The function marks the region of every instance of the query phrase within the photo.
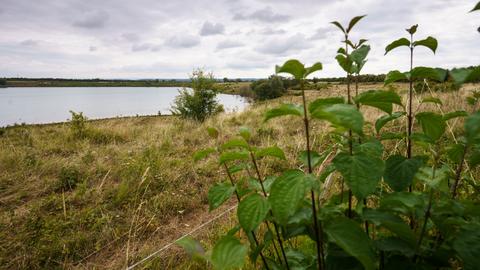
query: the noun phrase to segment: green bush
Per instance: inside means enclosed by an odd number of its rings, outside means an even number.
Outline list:
[[[63,167],[60,172],[56,188],[56,191],[60,191],[73,190],[81,180],[82,178],[81,172],[76,168],[74,167]]]
[[[191,78],[191,84],[192,90],[183,88],[176,98],[171,112],[175,115],[179,115],[184,118],[188,118],[203,122],[210,116],[222,111],[222,107],[218,103],[216,99],[217,92],[213,90],[213,85],[215,81],[213,74],[204,72],[203,70],[198,69],[193,72]]]
[[[286,89],[283,82],[281,77],[273,75],[266,80],[262,80],[256,81],[251,84],[251,87],[255,95],[255,100],[265,100],[270,99],[277,98],[281,96],[286,93]]]
[[[71,111],[70,110],[71,115],[70,128],[72,134],[74,138],[81,139],[85,138],[87,133],[86,123],[87,119],[88,118],[83,115],[83,112],[75,113],[77,112]]]

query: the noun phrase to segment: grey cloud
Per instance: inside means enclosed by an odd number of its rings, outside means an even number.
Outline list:
[[[144,43],[142,44],[134,44],[131,49],[134,52],[146,51],[151,49],[152,47],[152,45],[148,43]]]
[[[37,40],[36,40],[29,39],[25,40],[21,42],[20,41],[20,45],[24,46],[31,47],[39,45],[39,41]]]
[[[260,31],[260,34],[265,35],[275,35],[284,34],[287,32],[283,29],[275,29],[269,28],[265,28]]]
[[[86,28],[88,29],[103,28],[108,20],[109,16],[107,12],[100,10],[91,12],[85,14],[84,17],[78,20],[74,21],[72,25],[76,27]]]
[[[333,32],[333,27],[320,27],[322,28],[318,28],[315,32],[309,39],[312,40],[321,40],[326,38],[329,34]]]
[[[222,34],[224,33],[225,29],[224,25],[220,23],[217,23],[215,24],[208,21],[206,21],[200,30],[200,35],[203,36],[213,35]]]
[[[182,48],[189,48],[194,47],[200,44],[200,39],[196,36],[191,35],[187,34],[181,34],[169,38],[169,39],[165,41],[165,45],[175,48],[179,47]]]
[[[139,35],[135,33],[125,33],[121,35],[122,38],[127,41],[132,42],[138,42],[140,39]]]
[[[271,7],[265,7],[265,8],[257,10],[250,14],[246,15],[240,13],[236,13],[233,18],[235,20],[256,20],[268,23],[279,22],[284,22],[290,20],[290,16],[276,13],[273,11]]]
[[[293,51],[297,52],[311,47],[311,45],[308,41],[303,34],[298,33],[292,36],[284,38],[285,37],[279,38],[271,39],[256,48],[258,52],[266,54],[279,55],[283,55],[289,52]]]
[[[241,42],[234,40],[225,40],[218,43],[216,49],[219,50],[232,48],[241,47],[245,46],[245,44]]]
[[[89,49],[90,52],[94,52],[97,51],[98,48],[95,46],[90,46]]]

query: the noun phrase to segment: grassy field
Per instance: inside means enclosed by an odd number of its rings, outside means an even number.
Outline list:
[[[298,134],[303,134],[302,120],[285,118],[263,123],[262,113],[280,102],[299,102],[301,98],[293,94],[269,102],[257,103],[241,113],[218,115],[202,124],[167,116],[116,119],[87,122],[85,136],[76,137],[68,123],[36,126],[19,126],[0,130],[0,269],[53,269],[57,268],[80,269],[118,269],[134,263],[234,205],[235,201],[209,214],[207,204],[207,190],[213,183],[224,180],[224,174],[213,158],[195,165],[191,157],[194,151],[213,145],[205,130],[209,125],[221,130],[220,140],[224,141],[234,136],[240,126],[245,125],[254,131],[255,145],[262,146],[276,144],[285,151],[288,160],[274,163],[267,160],[261,165],[262,173],[272,173],[301,165],[295,158],[305,143]],[[205,269],[204,265],[189,261],[179,248],[171,247],[141,266],[152,269]],[[439,108],[432,104],[427,106],[437,111],[466,108],[464,98],[475,86],[467,85],[458,92],[434,94],[442,97],[444,104]],[[223,217],[194,234],[207,246],[229,227],[235,214]],[[313,148],[320,152],[330,139],[326,136],[327,124],[315,122],[312,131]],[[308,91],[308,99],[345,93],[345,85],[332,85],[328,90]],[[374,109],[367,109],[364,116],[371,121],[380,113]],[[389,152],[402,150],[404,145],[387,145]],[[453,133],[463,123],[453,120],[450,127]],[[362,85],[360,91],[377,88],[382,85]],[[389,129],[404,129],[397,121]],[[401,86],[396,90],[404,96],[405,87]]]

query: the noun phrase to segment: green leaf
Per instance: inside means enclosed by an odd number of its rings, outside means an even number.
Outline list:
[[[219,163],[221,164],[232,161],[241,160],[248,160],[250,157],[249,152],[244,150],[240,151],[238,151],[226,152],[222,153],[219,158]]]
[[[418,79],[429,79],[441,82],[445,80],[445,73],[442,69],[438,69],[426,67],[416,67],[411,71],[410,75],[413,80]]]
[[[400,96],[396,93],[392,91],[374,90],[370,90],[360,94],[354,99],[356,103],[369,106],[374,107],[386,112],[386,113],[391,114],[392,112],[393,106],[392,104],[402,105]]]
[[[414,47],[419,46],[423,46],[429,48],[434,53],[435,53],[438,46],[438,41],[434,38],[430,36],[425,39],[413,42],[413,45]]]
[[[407,32],[412,35],[416,33],[418,26],[418,24],[416,24],[412,26],[408,29],[406,29]]]
[[[338,54],[335,58],[340,66],[345,72],[349,73],[353,73],[353,71],[352,67],[353,63],[350,57],[344,55]]]
[[[217,151],[213,148],[205,148],[207,149],[200,150],[194,153],[193,158],[195,162],[197,162],[205,158],[212,153],[216,152]]]
[[[399,217],[391,213],[374,209],[369,209],[365,208],[362,215],[365,220],[371,221],[377,226],[383,227],[395,234],[410,245],[410,247],[415,247],[415,239],[416,239],[415,235],[408,225]]]
[[[275,180],[271,187],[269,199],[273,214],[277,221],[281,224],[287,224],[289,217],[294,214],[299,204],[305,196],[306,188],[304,178],[305,176],[303,172],[299,170],[290,170],[285,172]]]
[[[217,242],[213,249],[211,257],[214,268],[223,270],[234,269],[242,268],[244,264],[248,249],[244,244],[243,246],[239,240],[232,236],[224,236],[221,240]]]
[[[420,124],[422,128],[423,133],[424,133],[430,138],[435,141],[439,139],[444,133],[446,128],[446,123],[442,116],[438,114],[431,112],[422,112],[415,115],[415,116],[417,120]]]
[[[352,192],[359,200],[365,198],[376,190],[378,184],[384,172],[385,164],[381,158],[370,156],[361,152],[353,155],[341,153],[334,158],[333,163],[336,169],[341,173]]]
[[[385,194],[381,199],[380,205],[381,205],[380,209],[382,209],[388,212],[398,212],[404,214],[408,214],[414,212],[415,208],[422,206],[423,202],[422,198],[422,194],[413,193],[407,192],[395,192],[393,193]]]
[[[209,206],[209,210],[211,211],[217,208],[223,204],[224,202],[230,198],[235,190],[235,186],[234,188],[230,183],[218,183],[211,187],[208,192],[207,199],[208,197]]]
[[[411,159],[407,159],[406,157],[399,155],[391,155],[386,161],[386,166],[384,175],[384,179],[388,184],[394,191],[400,191],[405,190],[408,186],[412,184],[415,175],[423,163],[422,159],[415,157]]]
[[[385,51],[385,55],[392,50],[396,48],[401,46],[405,46],[409,47],[410,45],[410,41],[408,39],[404,38],[400,38],[400,39],[394,41],[388,45],[386,46]]]
[[[421,103],[433,103],[441,105],[443,105],[442,101],[438,98],[430,96],[431,97],[426,97],[422,99]]]
[[[228,141],[221,146],[221,149],[225,150],[229,149],[236,148],[248,149],[249,147],[248,143],[243,138],[240,138],[236,139],[232,139]]]
[[[310,151],[311,162],[312,168],[316,167],[317,166],[323,161],[325,157],[324,155],[322,156],[318,154],[318,153],[314,151]],[[307,151],[301,151],[298,158],[305,166],[308,166],[308,160]]]
[[[309,75],[317,71],[318,71],[322,70],[323,66],[322,63],[318,62],[309,67],[305,69],[305,71],[304,78],[305,78]]]
[[[357,65],[357,69],[356,73],[359,73],[363,67],[363,66],[366,61],[367,60],[365,60],[370,50],[370,46],[368,45],[364,45],[356,49],[352,52],[350,56],[353,62]]]
[[[330,23],[338,27],[343,33],[347,33],[343,27],[339,22],[335,21],[334,21]]]
[[[449,74],[450,76],[453,80],[456,85],[461,85],[469,81],[470,78],[469,78],[472,73],[473,70],[470,68],[455,68],[451,70],[449,70]]]
[[[443,115],[443,119],[446,121],[456,118],[461,117],[467,117],[468,115],[469,114],[465,111],[461,110],[462,111],[456,111],[447,113]]]
[[[472,114],[466,119],[464,127],[467,140],[468,143],[473,143],[476,139],[480,137],[480,111],[476,111],[478,112]]]
[[[267,200],[262,196],[256,193],[244,197],[239,204],[237,211],[238,220],[243,229],[248,233],[255,230],[257,227],[266,217],[270,208]]]
[[[354,152],[362,152],[368,155],[381,158],[383,153],[384,148],[381,142],[375,139],[371,139],[373,140],[367,141],[359,145],[354,148]]]
[[[371,270],[375,269],[375,255],[370,240],[365,233],[359,226],[359,225],[352,220],[343,217],[339,217],[330,222],[326,223],[325,231],[328,236],[329,241],[333,242],[340,247],[347,253],[360,261],[366,270]]]
[[[417,179],[423,182],[430,187],[436,189],[443,188],[448,191],[447,182],[449,175],[449,171],[448,167],[444,166],[443,167],[437,168],[434,171],[434,168],[430,167],[422,167],[415,176]]]
[[[395,237],[389,237],[387,238],[382,238],[375,241],[375,246],[380,250],[386,252],[394,252],[402,254],[408,257],[413,257],[415,253],[415,250],[406,242],[405,241]],[[400,270],[402,266],[401,265],[400,268],[396,268]]]
[[[251,130],[247,127],[240,127],[239,130],[239,135],[246,141],[248,141],[251,137]]]
[[[477,11],[475,10],[480,10],[480,2],[478,2],[475,6],[470,12]]]
[[[472,150],[468,159],[468,164],[469,164],[471,168],[475,168],[476,166],[480,164],[480,149],[474,149],[473,152]]]
[[[317,109],[322,106],[337,104],[343,104],[346,102],[345,101],[344,97],[330,97],[326,98],[321,98],[317,99],[309,104],[308,109],[310,113],[314,112]]]
[[[477,223],[472,223],[462,226],[461,230],[456,234],[454,239],[453,246],[454,250],[458,253],[458,256],[462,259],[463,263],[463,269],[468,270],[474,270],[478,268],[480,261],[480,225]]]
[[[281,104],[280,107],[272,109],[266,112],[265,115],[264,121],[267,121],[273,118],[288,115],[299,116],[303,116],[303,106],[292,104]]]
[[[198,241],[187,235],[187,236],[181,238],[175,242],[175,243],[183,248],[190,256],[194,257],[198,256],[199,257],[204,257],[205,255],[205,251],[199,241]]]
[[[272,147],[262,148],[256,151],[256,153],[255,153],[258,158],[266,157],[267,156],[279,158],[279,159],[286,160],[285,154],[284,154],[283,150],[276,146],[270,146]]]
[[[452,144],[447,147],[446,150],[449,159],[455,163],[460,163],[462,159],[465,148],[465,145],[460,143],[455,143],[457,144]]]
[[[217,138],[219,134],[218,130],[212,127],[207,127],[207,133],[208,133],[210,137],[215,139]]]
[[[313,111],[311,115],[314,118],[328,121],[335,126],[342,127],[346,129],[350,129],[358,134],[362,134],[363,125],[364,121],[363,116],[357,109],[354,105],[346,104],[336,104],[328,106],[322,106]]]
[[[276,69],[276,73],[287,73],[292,75],[295,79],[300,80],[304,78],[306,71],[306,70],[303,64],[299,61],[295,59],[292,59],[287,61],[281,66],[277,66]]]
[[[406,74],[401,72],[397,70],[393,70],[395,71],[391,71],[386,75],[384,83],[386,85],[390,84],[397,81],[404,80],[408,80],[408,78]]]
[[[357,16],[351,19],[348,26],[346,30],[347,33],[349,33],[353,28],[360,20],[366,16],[367,15],[363,15],[361,16]]]
[[[377,120],[375,124],[375,128],[377,132],[378,133],[379,133],[382,127],[389,122],[399,118],[405,115],[407,113],[403,112],[395,112],[389,115],[385,115],[377,119]]]

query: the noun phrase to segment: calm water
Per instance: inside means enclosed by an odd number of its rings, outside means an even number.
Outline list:
[[[17,88],[0,88],[0,126],[12,125],[16,123],[39,124],[65,121],[71,117],[69,111],[82,112],[90,119],[108,118],[119,116],[151,115],[162,114],[170,114],[170,109],[174,99],[178,94],[178,87],[51,87],[19,87]],[[216,97],[227,111],[241,111],[247,104],[246,100],[240,96],[220,94]]]

